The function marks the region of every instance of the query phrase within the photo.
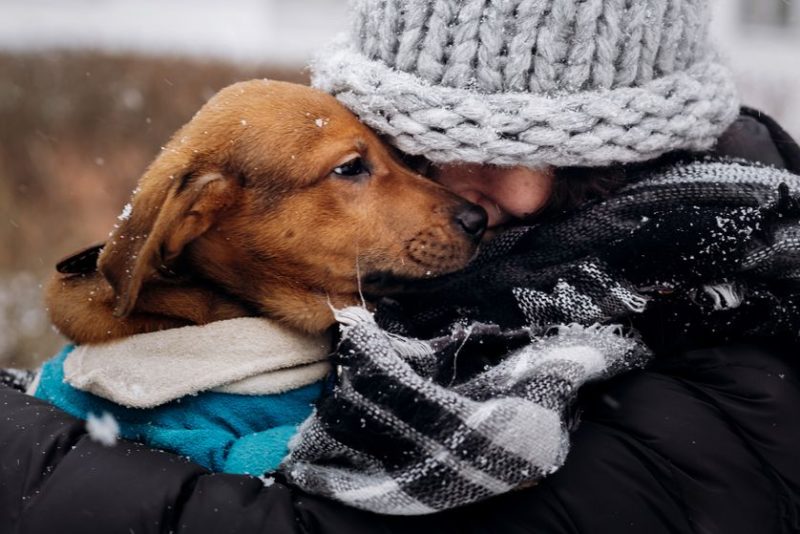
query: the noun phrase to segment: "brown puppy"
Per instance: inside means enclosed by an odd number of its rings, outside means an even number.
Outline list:
[[[75,343],[95,343],[133,334],[243,316],[266,316],[306,332],[321,332],[334,323],[330,305],[340,307],[360,303],[359,281],[365,293],[379,295],[389,291],[389,282],[441,274],[461,268],[473,255],[486,223],[485,212],[405,167],[377,137],[331,96],[296,84],[259,80],[236,84],[220,91],[174,136],[139,181],[139,185],[104,247],[88,252],[82,262],[92,268],[78,274],[57,275],[47,284],[46,299],[52,322]]]

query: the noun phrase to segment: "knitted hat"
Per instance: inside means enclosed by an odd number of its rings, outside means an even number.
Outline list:
[[[469,162],[530,166],[594,166],[648,160],[674,150],[707,150],[738,114],[738,100],[730,73],[719,61],[708,40],[709,0],[358,0],[352,4],[355,15],[351,34],[342,36],[312,64],[312,84],[338,98],[372,128],[387,136],[400,150],[438,162]]]

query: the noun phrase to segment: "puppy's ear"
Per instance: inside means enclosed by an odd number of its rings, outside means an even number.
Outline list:
[[[128,315],[134,307],[143,282],[180,255],[186,245],[203,234],[213,225],[220,213],[234,203],[239,187],[237,180],[217,172],[190,172],[182,175],[159,172],[157,168],[151,168],[143,178],[130,206],[124,210],[119,223],[111,234],[98,260],[98,269],[114,289],[115,297],[114,316],[121,317]]]

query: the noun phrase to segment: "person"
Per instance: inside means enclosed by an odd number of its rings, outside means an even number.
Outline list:
[[[371,514],[302,492],[279,477],[263,479],[209,473],[174,456],[128,442],[109,449],[87,439],[82,423],[9,387],[0,387],[0,531],[135,532],[630,532],[743,533],[800,531],[800,425],[794,412],[800,404],[800,372],[796,363],[795,291],[790,284],[761,284],[751,296],[698,279],[703,289],[678,299],[685,286],[655,283],[647,308],[624,317],[654,354],[650,365],[583,388],[577,401],[580,417],[565,465],[536,484],[485,501],[431,515],[403,517]],[[642,178],[687,155],[752,161],[787,181],[800,170],[800,148],[771,118],[738,105],[730,76],[707,43],[707,1],[547,0],[512,2],[365,0],[355,5],[356,25],[347,40],[330,49],[313,67],[316,85],[331,92],[398,148],[420,170],[487,209],[499,243],[520,220],[544,232],[580,221],[583,205],[622,205],[621,192],[636,193],[635,183],[658,187]],[[636,239],[615,250],[613,241],[600,245],[609,266],[624,265],[625,278],[645,280],[651,272],[668,273],[679,266],[704,276],[729,268],[722,255],[702,265],[709,243],[692,240],[704,229],[717,228],[726,253],[738,250],[724,230],[751,215],[774,225],[797,216],[795,204],[783,187],[772,210],[746,210],[731,201],[729,217],[681,203],[626,221]],[[691,313],[699,306],[711,306],[730,321],[711,322]],[[739,174],[722,188],[727,198],[748,193]],[[681,231],[669,234],[647,224],[651,217]],[[575,240],[559,244],[566,255],[584,245]],[[693,194],[697,188],[683,182],[671,195]],[[794,264],[788,259],[781,272],[790,273]],[[676,175],[658,174],[665,183]]]

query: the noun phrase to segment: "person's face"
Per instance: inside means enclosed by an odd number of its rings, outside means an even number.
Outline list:
[[[554,173],[552,169],[542,169],[536,170],[521,166],[513,167],[503,167],[481,164],[446,164],[432,167],[428,174],[433,179],[465,199],[479,205],[485,209],[488,215],[488,227],[493,228],[504,224],[513,219],[521,219],[535,213],[545,206],[553,191]]]

